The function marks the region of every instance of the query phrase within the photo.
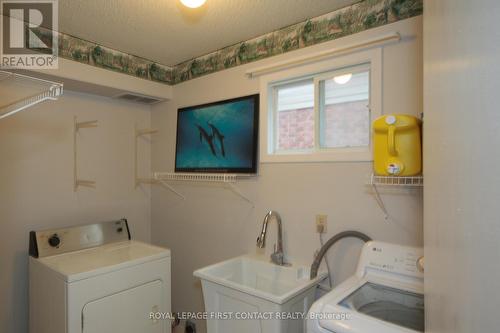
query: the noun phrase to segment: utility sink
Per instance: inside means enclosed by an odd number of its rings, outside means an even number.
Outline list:
[[[315,290],[318,283],[326,277],[326,273],[320,273],[316,279],[309,280],[310,268],[305,266],[279,266],[259,257],[246,255],[215,264],[195,271],[194,275],[202,280],[202,284],[206,310],[210,315],[231,312],[235,316],[240,313],[246,316],[250,314],[268,314],[267,318],[245,318],[229,320],[225,316],[224,320],[216,319],[207,321],[208,333],[241,332],[304,332],[304,323],[303,318],[295,318],[288,320],[273,319],[278,313],[303,314],[305,315],[315,299]]]
[[[317,285],[317,283],[325,277],[327,273],[319,274],[317,278],[313,280],[309,280],[310,268],[303,266],[279,266],[260,258],[249,256],[241,256],[197,270],[193,274],[201,279],[209,281],[279,304],[283,304],[289,299],[306,290]]]

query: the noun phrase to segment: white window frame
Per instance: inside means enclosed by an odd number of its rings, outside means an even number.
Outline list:
[[[304,162],[373,161],[372,146],[372,135],[371,122],[382,114],[382,48],[374,48],[305,65],[283,70],[265,75],[260,78],[260,108],[261,112],[260,121],[260,162],[265,163]],[[276,98],[272,95],[276,92],[275,86],[296,81],[302,81],[312,77],[315,87],[315,97],[314,107],[315,119],[319,119],[319,81],[333,77],[333,73],[340,75],[343,68],[361,66],[365,64],[370,66],[370,99],[369,104],[370,124],[369,145],[364,147],[328,148],[320,148],[319,135],[320,125],[319,121],[315,121],[315,150],[297,150],[275,151],[276,132],[274,126],[276,119],[275,104]]]

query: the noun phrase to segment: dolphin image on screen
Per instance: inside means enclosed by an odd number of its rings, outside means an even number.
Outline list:
[[[203,138],[207,142],[210,148],[213,155],[216,156],[217,156],[215,149],[215,147],[213,141],[213,135],[209,135],[205,129],[199,125],[196,125],[199,131],[200,142],[203,142]]]
[[[208,123],[212,131],[212,138],[216,138],[219,141],[221,149],[222,156],[225,157],[224,139],[224,135],[213,125],[214,124]]]

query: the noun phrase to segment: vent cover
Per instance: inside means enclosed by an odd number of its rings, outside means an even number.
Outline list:
[[[115,96],[114,98],[136,103],[147,104],[153,104],[162,101],[162,99],[149,96],[142,95],[129,93],[126,93]]]

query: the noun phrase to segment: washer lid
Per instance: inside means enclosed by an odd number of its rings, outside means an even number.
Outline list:
[[[389,333],[407,333],[424,332],[424,298],[422,294],[371,281],[353,279],[346,284],[339,286],[340,292],[332,291],[323,304],[319,322],[320,326],[330,331],[339,333],[356,332]]]
[[[361,314],[419,332],[424,332],[425,328],[424,315],[424,297],[423,295],[369,282],[368,282],[338,303],[342,307],[356,311]]]
[[[68,282],[80,280],[117,270],[170,256],[170,250],[137,241],[124,241],[105,245],[89,249],[36,259],[32,259],[46,266],[61,276],[61,278]]]

